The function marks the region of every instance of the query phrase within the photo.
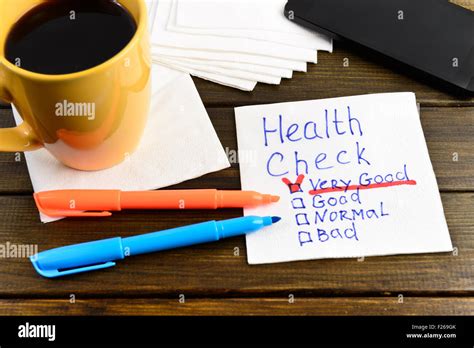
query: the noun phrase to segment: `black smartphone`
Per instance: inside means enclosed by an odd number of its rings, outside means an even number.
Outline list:
[[[289,0],[285,8],[285,14],[287,18],[299,24],[326,34],[336,39],[346,39],[424,72],[468,92],[474,92],[474,12],[444,0]]]

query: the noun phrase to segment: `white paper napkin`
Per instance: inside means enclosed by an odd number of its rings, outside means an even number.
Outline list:
[[[247,63],[241,63],[229,62],[221,61],[203,60],[184,58],[172,57],[173,61],[187,63],[192,63],[196,67],[209,67],[209,66],[242,71],[268,75],[271,76],[285,78],[292,78],[293,71],[289,69],[284,69],[260,65],[255,65]],[[167,56],[162,56],[165,58],[172,58]]]
[[[166,51],[161,50],[157,53],[156,49],[153,51],[154,55],[153,60],[154,62],[172,69],[186,73],[192,73],[193,75],[210,81],[246,91],[250,91],[254,89],[257,83],[256,81],[252,81],[226,76],[222,76],[213,73],[209,73],[207,68],[205,72],[199,68],[202,66],[207,67],[206,60],[197,59],[191,63],[196,67],[192,69],[181,67],[176,64],[169,64],[165,61],[167,57],[174,62],[180,59],[176,57],[163,55],[163,53],[175,53],[174,51],[178,52],[178,55],[183,54],[187,57],[188,50],[183,50],[171,48],[172,49],[165,48]],[[155,25],[158,4],[158,0],[146,0],[148,11],[150,33],[153,33],[154,23]],[[274,69],[274,71],[283,70],[283,69],[268,67],[268,69]],[[240,63],[222,62],[220,64],[238,64]],[[260,72],[256,69],[249,72]],[[247,65],[254,67],[254,65],[248,64]],[[196,61],[202,64],[196,64]]]
[[[207,29],[241,29],[264,30],[282,33],[287,33],[298,34],[310,38],[314,36],[314,32],[289,21],[284,15],[284,8],[287,0],[261,0],[257,1],[253,0],[178,0],[178,9],[176,19],[176,24],[181,27],[185,27]]]
[[[326,36],[300,27],[283,17],[283,10],[287,0],[265,0],[253,1],[249,4],[245,4],[245,1],[239,1],[238,6],[234,0],[220,0],[216,3],[200,0],[174,0],[173,10],[167,26],[168,30],[182,33],[202,35],[213,35],[227,37],[237,37],[278,43],[286,45],[317,50],[332,51],[332,40]],[[208,19],[204,22],[196,16],[208,10],[211,5],[216,16],[223,16],[215,23],[216,18]],[[247,13],[243,16],[238,15],[251,6],[251,17],[260,19],[258,24],[249,22]],[[222,20],[226,21],[225,25],[229,26],[227,21],[229,17],[233,27],[217,27]],[[265,18],[264,23],[267,22],[268,27],[262,29],[261,18]],[[178,7],[180,11],[180,24],[177,23]],[[199,11],[191,17],[189,13],[194,10]],[[196,7],[196,3],[203,5]],[[191,26],[200,26],[195,29]],[[243,22],[239,25],[239,20]]]
[[[176,66],[180,67],[184,69],[195,69],[210,73],[219,74],[219,75],[243,79],[258,82],[277,85],[281,83],[281,77],[275,77],[275,76],[257,73],[239,70],[219,67],[201,64],[195,64],[192,62],[181,61],[165,57],[157,57],[156,60],[163,62],[172,66]]]
[[[179,34],[167,31],[166,27],[171,14],[172,6],[172,0],[160,0],[158,3],[158,9],[152,36],[152,41],[153,45],[193,50],[213,51],[236,52],[251,54],[261,56],[262,61],[267,57],[271,57],[316,63],[316,50],[294,47],[288,50],[288,46],[279,44],[248,39],[234,38],[224,38],[216,36],[197,35]],[[213,12],[209,12],[205,17],[214,17]]]
[[[271,57],[265,57],[257,55],[237,52],[209,51],[186,49],[154,45],[152,48],[152,54],[155,56],[164,56],[197,59],[204,61],[211,61],[215,60],[227,62],[252,64],[293,70],[294,71],[303,72],[307,72],[307,63],[303,61],[293,60]]]
[[[183,67],[178,64],[169,64],[163,60],[155,57],[153,59],[154,63],[162,65],[172,69],[198,77],[202,79],[227,86],[245,91],[252,91],[256,86],[257,82],[249,80],[226,76],[221,75],[204,71],[197,68],[192,69]]]
[[[145,132],[139,147],[126,161],[110,169],[94,172],[77,171],[61,164],[44,149],[25,154],[32,184],[35,192],[60,189],[110,189],[133,190],[149,190],[169,186],[229,167],[229,162],[190,76],[162,66],[154,65],[152,75],[153,90],[151,110]],[[48,222],[57,220],[41,215],[41,221]],[[14,108],[14,113],[17,124],[21,123],[21,118]]]

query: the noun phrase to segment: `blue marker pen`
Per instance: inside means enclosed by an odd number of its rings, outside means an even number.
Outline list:
[[[280,217],[267,217],[249,216],[216,222],[212,221],[147,234],[124,238],[119,237],[90,242],[57,248],[38,253],[30,258],[36,271],[44,277],[52,278],[79,273],[101,269],[115,266],[115,261],[131,256],[200,244],[217,241],[221,239],[242,235],[259,230],[279,221]]]

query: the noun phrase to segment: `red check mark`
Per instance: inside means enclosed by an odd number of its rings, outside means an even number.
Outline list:
[[[305,176],[302,174],[297,177],[296,182],[292,183],[289,179],[285,178],[282,178],[282,182],[286,184],[289,188],[291,193],[302,192],[301,186]]]

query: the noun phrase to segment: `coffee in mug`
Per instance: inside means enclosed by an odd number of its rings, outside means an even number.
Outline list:
[[[19,127],[0,129],[0,151],[8,152],[29,151],[44,148],[65,165],[79,170],[99,170],[111,167],[127,159],[138,145],[146,124],[150,104],[151,82],[151,57],[150,52],[147,9],[144,0],[0,0],[0,100],[14,105],[24,121]]]
[[[136,30],[136,24],[129,11],[114,0],[96,0],[92,1],[76,0],[61,0],[42,3],[23,15],[10,31],[5,44],[5,56],[12,64],[16,64],[22,68],[33,72],[52,75],[73,73],[89,69],[106,61],[121,51],[130,41]]]

